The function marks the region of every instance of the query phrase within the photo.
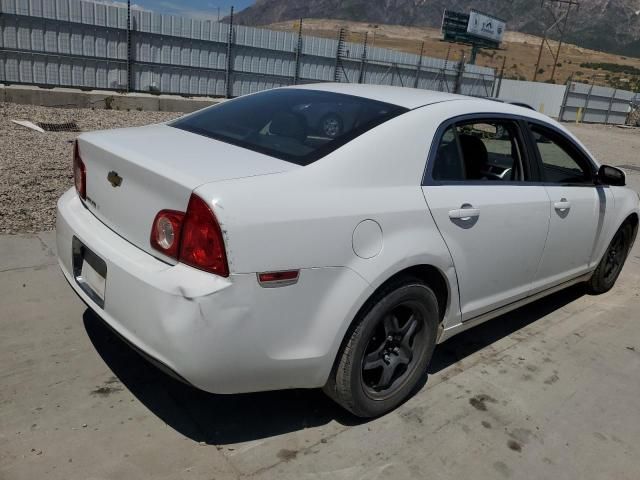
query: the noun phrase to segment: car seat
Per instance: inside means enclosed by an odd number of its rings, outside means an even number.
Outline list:
[[[488,151],[483,141],[477,136],[466,134],[459,135],[459,139],[464,161],[466,172],[466,180],[479,180],[484,177],[482,171],[487,168],[488,160]]]
[[[294,139],[302,143],[307,139],[308,129],[307,123],[305,118],[303,115],[289,112],[277,112],[271,122],[269,129],[270,134]]]

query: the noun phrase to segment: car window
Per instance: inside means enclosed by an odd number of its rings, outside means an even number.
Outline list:
[[[200,111],[171,123],[171,126],[236,145],[300,165],[307,165],[319,159],[367,131],[409,110],[395,105],[359,97],[322,91],[299,89],[275,89],[227,101]]]
[[[565,184],[570,183],[589,184],[593,183],[591,172],[587,161],[583,158],[570,145],[570,141],[559,136],[561,135],[537,125],[531,125],[531,130],[541,158],[544,176],[547,182]]]
[[[440,142],[436,156],[432,175],[434,180],[441,181],[482,181],[491,182],[520,181],[525,179],[523,164],[523,151],[519,133],[519,127],[515,122],[499,120],[495,121],[467,122],[449,127],[445,132]]]
[[[457,142],[455,127],[451,126],[446,130],[439,145],[433,170],[433,179],[441,181],[460,181],[465,179],[464,163],[460,154]]]

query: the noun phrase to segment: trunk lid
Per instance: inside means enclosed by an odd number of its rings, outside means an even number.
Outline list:
[[[150,236],[153,220],[160,210],[169,209],[185,212],[191,193],[197,186],[218,181],[282,172],[301,167],[294,164],[162,124],[149,126],[87,133],[78,138],[79,153],[86,168],[87,197],[85,204],[90,211],[107,226],[133,244],[153,255],[171,263],[176,262],[150,247]]]

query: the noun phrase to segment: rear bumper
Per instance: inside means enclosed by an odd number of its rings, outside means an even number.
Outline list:
[[[112,327],[109,323],[105,322],[103,318],[99,317],[98,318],[104,326],[148,362],[167,375],[187,385],[193,386],[190,382],[169,367],[139,348],[137,345],[131,342]],[[67,275],[65,278],[74,291],[77,291],[74,284],[69,281]],[[85,303],[87,307],[92,308],[89,304]],[[84,302],[84,298],[80,297],[79,298]]]
[[[84,207],[74,191],[70,189],[58,201],[57,240],[60,267],[68,282],[85,303],[101,317],[114,331],[155,363],[159,363],[179,378],[199,388],[215,393],[233,393],[290,388],[312,388],[321,386],[326,382],[338,348],[352,314],[353,300],[369,287],[360,276],[345,268],[324,268],[303,270],[297,285],[274,289],[264,289],[259,286],[255,274],[236,274],[223,278],[180,264],[168,265],[136,247],[109,229]],[[97,305],[78,284],[73,274],[72,244],[74,236],[105,262],[107,266],[104,307]]]

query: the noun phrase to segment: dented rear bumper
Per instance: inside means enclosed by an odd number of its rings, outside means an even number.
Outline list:
[[[58,257],[63,274],[81,299],[117,333],[142,353],[194,386],[215,393],[234,393],[289,388],[321,387],[327,378],[343,333],[344,315],[350,315],[351,298],[347,295],[329,305],[318,292],[336,289],[341,292],[366,289],[368,285],[352,270],[333,267],[303,270],[298,284],[286,288],[266,289],[259,286],[255,273],[233,274],[224,278],[181,264],[169,265],[148,254],[109,229],[84,207],[74,191],[70,189],[58,201],[57,234]],[[106,276],[103,307],[82,288],[76,279],[72,247],[75,238],[106,263]],[[327,308],[333,314],[327,321]]]

